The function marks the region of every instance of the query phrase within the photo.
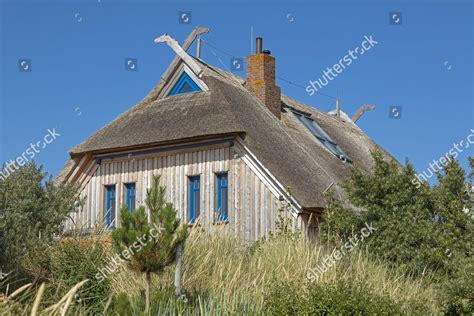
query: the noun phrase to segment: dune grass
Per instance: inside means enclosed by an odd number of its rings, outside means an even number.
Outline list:
[[[183,299],[176,301],[173,290],[174,267],[170,267],[161,274],[152,276],[153,289],[151,314],[185,315],[248,314],[266,314],[265,301],[277,283],[290,283],[297,287],[296,295],[305,291],[310,284],[307,277],[309,269],[316,267],[333,251],[334,243],[327,243],[327,236],[321,236],[313,241],[291,235],[277,236],[248,245],[243,243],[224,231],[210,234],[193,229],[185,245],[182,284],[184,292]],[[340,282],[365,283],[372,293],[385,296],[401,305],[406,313],[410,313],[412,304],[422,305],[427,314],[439,314],[440,310],[437,291],[428,278],[413,279],[387,267],[383,263],[372,260],[368,255],[369,250],[361,243],[353,252],[344,256],[314,282],[324,285],[334,284]],[[130,270],[124,266],[109,276],[110,288],[106,296],[110,300],[101,302],[100,310],[113,309],[113,299],[124,293],[129,297],[132,315],[142,313],[144,305],[142,294],[145,284],[144,276]],[[70,299],[71,295],[64,293],[61,301],[52,302],[43,297],[43,302],[34,303],[39,294],[35,292],[29,294],[29,298],[22,301],[21,308],[15,305],[15,311],[22,310],[24,314],[31,314],[32,307],[38,310],[38,315],[44,314],[44,308],[55,308],[56,313],[67,303],[69,309],[68,314],[79,315],[87,315],[91,309]],[[0,304],[0,311],[8,315],[8,309],[16,300],[11,298],[9,303]],[[94,287],[95,280],[91,278],[84,289]],[[106,247],[106,256],[114,256],[111,247]],[[101,238],[94,237],[92,243],[103,242]],[[54,289],[57,285],[53,283],[46,286]],[[94,268],[100,268],[103,262]]]
[[[309,269],[316,267],[334,250],[324,240],[323,236],[314,241],[299,237],[279,236],[247,246],[232,236],[224,232],[209,234],[193,230],[188,238],[184,251],[183,287],[187,293],[206,299],[210,298],[220,305],[224,305],[231,311],[239,311],[244,306],[258,312],[264,312],[264,299],[274,284],[280,282],[295,283],[303,291],[310,282],[307,277]],[[371,251],[362,245],[351,253],[345,256],[314,282],[325,284],[342,281],[353,282],[365,282],[374,293],[383,294],[400,303],[408,310],[413,303],[424,305],[429,313],[439,313],[436,289],[431,284],[428,276],[423,279],[413,279],[394,271],[382,263],[369,259],[368,252]],[[145,285],[142,275],[131,272],[127,269],[122,269],[111,276],[112,290],[115,294],[124,292],[137,296]],[[170,268],[160,275],[154,276],[153,283],[156,289],[164,290],[172,286],[174,278],[174,269]]]

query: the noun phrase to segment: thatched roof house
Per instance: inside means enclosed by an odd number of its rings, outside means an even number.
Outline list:
[[[202,60],[186,54],[186,58],[177,56],[158,85],[139,103],[70,151],[71,159],[59,176],[57,181],[81,183],[82,195],[87,198],[86,207],[76,214],[69,226],[92,226],[103,219],[110,225],[119,225],[115,215],[117,206],[142,203],[153,174],[160,174],[168,190],[168,196],[178,209],[181,218],[193,225],[199,217],[200,224],[212,229],[213,224],[226,223],[242,238],[256,239],[273,229],[277,210],[286,201],[291,207],[288,216],[294,219],[294,226],[304,228],[310,225],[311,214],[319,214],[325,207],[324,192],[332,188],[342,199],[344,194],[340,186],[355,165],[368,173],[373,166],[371,150],[379,147],[346,115],[331,115],[280,94],[280,90],[275,81],[275,60],[269,53],[260,51],[247,58],[247,78],[243,79],[221,69],[209,65]],[[134,200],[130,201],[130,194],[134,194]],[[133,193],[128,187],[133,183]]]

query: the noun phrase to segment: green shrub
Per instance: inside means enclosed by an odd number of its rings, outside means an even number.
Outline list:
[[[288,283],[275,284],[271,289],[266,299],[266,307],[269,313],[273,315],[363,315],[381,315],[402,314],[402,305],[395,302],[387,295],[376,293],[370,290],[366,284],[362,282],[342,282],[340,281],[336,283],[324,284],[312,283],[305,290]]]
[[[442,284],[440,293],[442,293],[441,299],[444,300],[444,312],[448,315],[470,315],[474,314],[474,260],[473,257],[461,260],[457,264],[452,277]]]
[[[110,315],[132,316],[133,315],[132,310],[132,306],[129,298],[127,294],[122,292],[117,295],[117,296],[113,298],[113,300],[110,311]]]
[[[305,298],[304,298],[300,288],[293,284],[285,282],[279,282],[281,283],[276,283],[269,288],[269,292],[265,298],[265,309],[267,309],[270,314],[279,315],[297,315],[303,311],[304,309]]]
[[[326,286],[312,285],[309,289],[309,294],[308,305],[310,309],[307,314],[323,313],[324,314],[351,315],[355,314],[370,315],[376,315],[401,314],[401,305],[396,303],[387,295],[375,293],[369,289],[365,283],[340,282]]]
[[[438,175],[438,183],[431,188],[428,183],[416,182],[416,172],[411,164],[404,168],[392,161],[386,161],[380,152],[373,152],[375,164],[373,173],[368,174],[356,168],[344,186],[351,203],[363,211],[356,214],[342,205],[329,194],[328,199],[328,206],[323,225],[324,229],[334,232],[343,239],[349,238],[354,232],[359,232],[367,222],[375,227],[376,231],[366,243],[370,248],[373,255],[384,260],[403,272],[419,276],[431,271],[441,281],[452,273],[453,261],[457,257],[471,257],[474,246],[474,222],[462,209],[472,207],[472,199],[469,194],[465,173],[456,160],[452,159]]]
[[[50,293],[52,300],[56,300],[66,293],[68,290],[81,281],[89,278],[89,282],[85,284],[75,298],[76,304],[81,305],[92,311],[100,311],[110,294],[110,280],[106,277],[101,282],[95,277],[99,270],[107,264],[107,252],[102,240],[68,240],[66,241],[58,242],[51,250],[49,254],[50,260],[49,264],[51,272],[49,279],[50,287],[55,289],[55,293]]]
[[[52,180],[43,172],[41,167],[37,167],[32,162],[21,167],[5,179],[0,179],[0,254],[0,266],[6,271],[14,270],[21,273],[21,262],[23,257],[28,256],[31,251],[41,245],[52,241],[54,236],[60,234],[62,224],[77,203],[76,196],[77,188],[73,186],[54,185]]]

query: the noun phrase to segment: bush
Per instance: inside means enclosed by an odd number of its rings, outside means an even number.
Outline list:
[[[53,301],[58,299],[65,294],[76,284],[86,279],[90,280],[81,289],[77,294],[75,298],[77,304],[86,307],[90,312],[101,311],[105,302],[108,298],[110,294],[110,280],[107,278],[100,282],[95,277],[99,270],[105,266],[108,252],[102,240],[88,239],[78,240],[68,239],[56,243],[50,250],[48,254],[50,259],[49,264],[50,274],[48,278],[50,288],[54,289],[54,293],[50,292],[48,296]]]
[[[474,314],[474,260],[471,256],[471,258],[464,259],[457,262],[456,268],[451,278],[442,284],[441,289],[442,296],[441,297],[444,301],[444,312],[448,315],[470,315]]]
[[[19,271],[21,267],[20,263],[23,257],[27,255],[39,245],[52,241],[53,237],[59,235],[61,231],[61,225],[78,202],[75,198],[76,187],[70,186],[55,186],[50,178],[46,180],[47,174],[42,172],[42,168],[30,163],[17,170],[4,180],[0,180],[0,254],[0,267],[5,271],[15,270]]]
[[[279,315],[298,315],[305,309],[304,305],[305,301],[304,295],[301,291],[301,289],[294,285],[287,282],[280,282],[270,286],[269,291],[264,300],[265,302],[265,309],[267,309],[270,314]]]
[[[271,289],[266,299],[266,306],[270,314],[277,315],[350,315],[381,315],[402,314],[402,306],[394,301],[387,295],[375,293],[363,282],[338,282],[334,283],[312,283],[305,289],[298,288],[288,283],[275,284]]]
[[[127,294],[122,292],[123,293],[120,293],[115,297],[114,298],[111,306],[110,315],[133,316],[132,310],[132,306],[129,298]]]
[[[357,214],[346,208],[329,194],[328,199],[328,208],[323,226],[346,240],[355,231],[360,231],[366,222],[372,224],[377,230],[367,243],[375,256],[383,259],[402,271],[418,276],[424,275],[427,271],[434,272],[439,281],[453,272],[453,261],[457,257],[471,258],[473,246],[474,224],[472,220],[462,209],[472,206],[471,199],[469,195],[465,172],[455,160],[450,160],[443,171],[438,174],[438,184],[432,187],[425,183],[415,183],[416,172],[410,164],[403,168],[393,161],[386,161],[378,151],[373,154],[375,162],[374,172],[369,175],[356,168],[344,186],[351,203],[363,211]]]

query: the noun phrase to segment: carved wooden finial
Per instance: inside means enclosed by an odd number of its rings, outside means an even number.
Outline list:
[[[178,42],[173,38],[166,33],[158,37],[153,41],[156,43],[160,43],[164,42],[174,50],[175,52],[185,63],[197,76],[201,75],[202,71],[201,67],[192,59],[186,51],[192,44],[199,34],[200,35],[209,32],[209,28],[203,28],[197,27],[199,28],[194,29],[186,39],[181,47]]]

